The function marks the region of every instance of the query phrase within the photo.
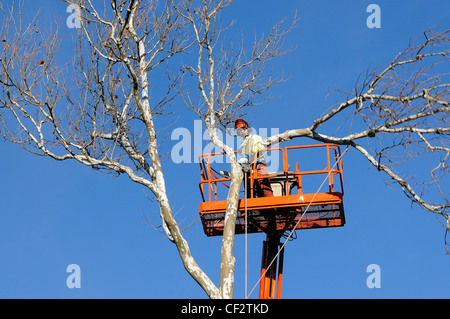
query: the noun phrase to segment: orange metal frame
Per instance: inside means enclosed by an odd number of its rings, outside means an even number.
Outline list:
[[[250,193],[245,201],[244,197],[239,200],[235,232],[237,234],[262,232],[266,233],[267,239],[263,244],[263,249],[261,269],[260,298],[281,298],[281,289],[284,248],[277,254],[280,244],[281,235],[285,232],[292,230],[344,226],[345,218],[343,206],[343,179],[341,153],[338,145],[332,144],[317,144],[319,145],[291,146],[283,148],[271,148],[264,151],[281,152],[283,170],[278,172],[267,175],[259,175],[254,163],[247,181],[250,185]],[[203,201],[199,206],[199,211],[206,236],[219,236],[223,234],[224,221],[227,201],[218,199],[221,192],[228,193],[227,183],[232,178],[218,176],[211,166],[211,157],[223,155],[223,153],[210,153],[200,155],[201,180],[199,186]],[[300,171],[298,159],[293,153],[300,155],[303,151],[314,148],[325,148],[327,156],[326,167],[316,170]],[[328,190],[311,193],[304,193],[303,189],[302,178],[309,175],[324,176],[324,181],[328,182]],[[268,178],[273,186],[281,190],[281,194],[277,194],[273,197],[256,197],[253,191],[255,180]],[[295,159],[295,170],[290,170],[290,163],[288,156]],[[244,224],[247,216],[248,224]]]

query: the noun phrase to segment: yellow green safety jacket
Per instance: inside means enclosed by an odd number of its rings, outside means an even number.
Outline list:
[[[259,163],[265,163],[264,152],[260,152],[267,147],[264,146],[262,137],[256,134],[248,134],[243,140],[238,150],[238,160],[242,161],[242,158],[246,158],[249,164],[256,162]],[[257,156],[257,158],[254,157]]]

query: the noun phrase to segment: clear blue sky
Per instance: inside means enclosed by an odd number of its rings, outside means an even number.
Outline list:
[[[145,196],[145,190],[124,177],[115,178],[92,170],[74,162],[59,162],[29,154],[15,145],[0,140],[0,298],[206,298],[205,294],[183,268],[175,247],[160,232],[145,226],[144,213],[152,223],[159,225],[158,207]],[[345,205],[347,224],[343,228],[300,231],[296,240],[287,244],[282,298],[450,298],[450,256],[446,256],[443,243],[444,230],[435,217],[410,203],[398,187],[387,188],[383,177],[358,154],[350,151],[344,158]],[[269,94],[276,98],[263,105],[248,118],[252,125],[283,130],[307,126],[328,107],[343,99],[338,95],[327,96],[330,89],[352,89],[358,75],[370,66],[383,65],[408,45],[410,39],[437,24],[440,31],[450,27],[449,1],[425,0],[332,1],[292,0],[275,1],[245,0],[234,3],[226,12],[224,19],[236,19],[233,33],[251,39],[255,30],[267,32],[272,25],[285,17],[291,18],[297,8],[300,19],[297,28],[287,37],[286,46],[299,46],[296,51],[276,61],[274,70],[289,76],[289,81],[274,88]],[[182,226],[187,226],[198,217],[198,205],[201,199],[198,189],[199,173],[198,164],[175,164],[168,159],[164,165],[172,205]],[[201,222],[197,222],[184,233],[196,260],[217,285],[219,276],[221,238],[207,238],[202,231]],[[26,0],[25,13],[32,14],[40,7],[42,21],[61,21],[62,52],[70,57],[70,42],[72,29],[65,27],[66,6],[54,0]],[[249,239],[249,290],[258,280],[263,235],[251,235]],[[235,298],[244,298],[244,236],[237,236],[235,247],[236,267]],[[367,5],[377,3],[381,9],[381,29],[369,29],[366,25]],[[379,264],[381,271],[381,288],[368,289],[366,267],[371,264]],[[77,263],[81,269],[81,288],[68,289],[66,267]],[[193,129],[195,117],[194,113],[188,113],[175,125]],[[256,290],[250,298],[258,298]],[[310,141],[297,140],[299,145]],[[418,168],[410,166],[411,172]]]

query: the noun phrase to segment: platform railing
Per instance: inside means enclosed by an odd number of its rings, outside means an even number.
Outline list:
[[[284,195],[290,195],[292,182],[296,184],[298,194],[303,193],[302,177],[310,175],[325,175],[328,183],[328,192],[338,192],[343,195],[344,191],[343,184],[343,169],[339,144],[316,144],[314,145],[290,146],[282,148],[277,147],[265,149],[261,151],[265,153],[272,152],[280,152],[282,160],[282,170],[272,173],[262,175],[258,173],[257,169],[258,163],[256,159],[260,154],[255,154],[255,159],[253,162],[251,173],[249,174],[250,194],[246,194],[250,198],[254,198],[253,190],[253,186],[256,180],[269,178],[284,182]],[[210,201],[218,201],[218,192],[223,190],[228,192],[228,185],[225,183],[231,181],[231,177],[217,176],[220,174],[211,167],[211,159],[215,156],[224,156],[224,152],[217,152],[199,155],[199,159],[201,174],[201,179],[199,186],[203,202]],[[288,158],[288,154],[295,159],[293,153],[312,148],[326,148],[326,167],[322,169],[303,171],[299,169],[299,162],[295,160],[295,170],[290,170],[290,162]],[[336,174],[339,188],[336,185]],[[204,187],[208,189],[206,195]]]

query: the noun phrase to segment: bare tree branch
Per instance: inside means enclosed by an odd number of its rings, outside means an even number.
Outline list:
[[[199,93],[192,97],[190,93],[182,96],[187,107],[192,110],[203,120],[207,127],[211,141],[225,153],[231,162],[231,181],[227,199],[227,205],[225,217],[221,256],[220,291],[223,298],[232,298],[234,286],[234,268],[235,260],[233,253],[235,226],[240,189],[242,184],[243,174],[240,166],[237,162],[234,151],[222,141],[217,133],[219,129],[225,129],[236,117],[255,104],[255,98],[261,98],[274,84],[283,81],[274,79],[266,71],[269,61],[285,54],[290,50],[281,50],[284,38],[293,28],[296,22],[296,17],[288,27],[284,28],[284,21],[274,26],[268,35],[257,40],[247,49],[242,46],[238,47],[236,51],[229,49],[232,45],[223,43],[223,34],[229,27],[222,27],[220,20],[220,12],[231,5],[232,1],[220,1],[203,1],[199,7],[192,8],[184,7],[178,7],[177,11],[191,25],[196,43],[197,63],[193,65],[186,65],[185,69],[196,77]]]
[[[131,180],[140,184],[152,191],[159,205],[163,229],[170,240],[175,243],[185,268],[211,298],[219,298],[220,292],[196,263],[173,215],[167,194],[158,148],[157,133],[154,123],[155,117],[163,115],[178,93],[177,87],[181,78],[181,74],[168,78],[167,90],[158,97],[156,93],[150,98],[151,84],[147,73],[168,74],[164,67],[166,62],[189,48],[189,38],[185,35],[184,20],[180,19],[168,1],[161,4],[152,1],[126,0],[110,0],[110,9],[99,12],[90,0],[77,1],[82,13],[81,29],[75,42],[76,56],[71,69],[67,70],[55,64],[59,37],[57,33],[50,35],[35,31],[35,20],[25,27],[18,10],[14,10],[15,2],[7,9],[1,7],[4,18],[1,32],[5,35],[0,62],[2,94],[0,98],[1,111],[0,115],[2,136],[37,155],[48,156],[61,161],[71,159],[96,169],[103,169],[118,174],[127,174]]]
[[[448,67],[449,57],[450,29],[439,33],[431,30],[424,33],[424,41],[419,44],[410,43],[409,47],[397,55],[391,63],[380,72],[372,71],[367,73],[365,78],[356,85],[353,92],[347,92],[347,100],[332,107],[308,128],[287,131],[278,135],[270,137],[266,140],[267,145],[284,141],[299,137],[308,137],[318,141],[349,145],[360,152],[371,164],[400,186],[407,197],[426,210],[443,217],[445,221],[446,233],[448,232],[450,203],[448,196],[439,183],[449,172],[448,166],[450,150],[449,140],[450,134],[449,116],[450,112],[449,99],[449,73],[440,72]],[[429,156],[430,160],[437,162],[429,168],[431,182],[421,181],[415,182],[407,176],[410,171],[396,172],[396,167],[400,167],[405,161],[412,162],[425,155]],[[347,119],[351,121],[352,126],[341,123],[340,128],[358,127],[356,131],[341,137],[324,135],[318,130],[326,124],[332,125],[332,120],[337,118],[341,119],[343,114],[348,114]],[[379,150],[370,150],[374,140],[377,142]],[[437,194],[441,196],[440,200],[435,199]],[[446,242],[446,250],[448,253],[448,243]],[[363,146],[363,142],[367,142],[367,146]],[[420,173],[424,173],[423,166]]]

